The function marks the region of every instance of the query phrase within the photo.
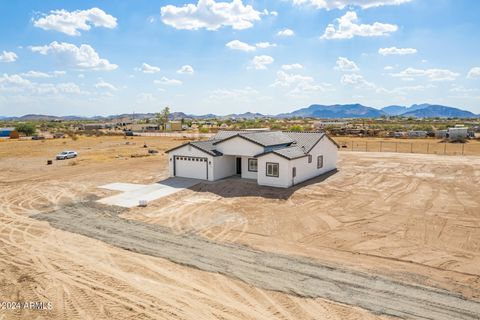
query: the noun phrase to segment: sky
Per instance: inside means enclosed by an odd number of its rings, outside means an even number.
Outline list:
[[[0,1],[0,116],[17,116],[26,114],[79,115],[85,116],[156,112],[168,105],[172,110],[192,114],[214,113],[221,115],[251,111],[266,114],[288,112],[313,104],[335,104],[358,103],[377,108],[392,105],[410,105],[416,103],[446,104],[480,114],[480,1],[472,0],[183,0],[152,1],[148,0],[80,1],[23,0],[19,1]]]

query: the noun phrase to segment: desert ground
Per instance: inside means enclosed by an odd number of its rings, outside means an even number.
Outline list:
[[[480,156],[363,152],[341,151],[338,172],[286,190],[258,186],[252,181],[233,178],[211,183],[202,183],[151,203],[145,208],[123,209],[95,204],[96,200],[116,193],[98,187],[112,182],[153,183],[167,179],[167,159],[163,151],[186,141],[164,137],[81,137],[75,141],[68,139],[41,141],[1,141],[0,147],[0,301],[29,301],[52,302],[52,310],[0,310],[0,319],[345,319],[387,319],[394,314],[401,318],[476,319],[480,306]],[[79,151],[79,158],[46,165],[46,161],[65,148]],[[147,156],[148,148],[158,150],[159,154]],[[394,294],[397,301],[387,300]],[[428,304],[434,298],[438,305]]]

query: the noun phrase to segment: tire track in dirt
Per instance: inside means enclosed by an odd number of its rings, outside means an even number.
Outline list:
[[[461,296],[447,291],[429,287],[412,285],[377,276],[356,271],[331,267],[306,258],[288,256],[254,250],[244,246],[213,242],[192,234],[179,235],[166,228],[120,218],[121,209],[103,206],[88,202],[83,202],[70,205],[49,213],[34,215],[33,218],[43,221],[47,221],[55,228],[87,236],[127,250],[143,254],[164,258],[176,263],[215,273],[219,273],[239,280],[258,288],[282,292],[308,298],[322,298],[360,307],[377,313],[407,318],[438,319],[477,319],[480,312],[480,302],[466,299]]]

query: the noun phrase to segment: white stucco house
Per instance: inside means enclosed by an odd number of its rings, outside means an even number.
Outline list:
[[[336,169],[338,146],[329,136],[321,132],[253,131],[220,131],[209,140],[190,142],[166,151],[168,155],[170,175],[172,177],[186,177],[213,181],[235,175],[248,179],[255,179],[259,185],[287,188],[325,173]]]

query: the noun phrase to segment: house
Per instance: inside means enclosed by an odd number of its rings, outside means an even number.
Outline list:
[[[168,131],[181,131],[182,129],[182,125],[181,121],[170,121],[165,124],[165,130]]]
[[[447,133],[448,135],[448,139],[452,141],[458,141],[466,139],[468,136],[468,128],[460,125],[456,125],[455,127],[450,128],[449,127]]]
[[[18,138],[19,136],[19,135],[15,128],[0,128],[0,138]]]
[[[231,176],[237,175],[243,178],[256,180],[259,185],[287,188],[330,171],[335,170],[337,165],[337,154],[339,146],[325,133],[317,132],[261,131],[220,131],[209,140],[189,142],[167,151],[169,162],[170,176],[193,178],[214,181]]]
[[[416,130],[418,131],[412,130],[408,132],[408,136],[411,137],[418,138],[422,138],[427,137],[427,133],[426,131],[422,131]]]

